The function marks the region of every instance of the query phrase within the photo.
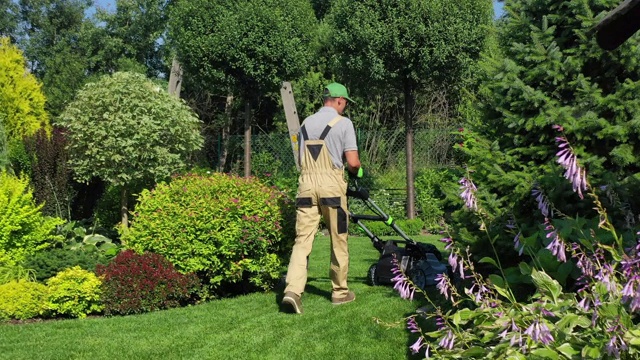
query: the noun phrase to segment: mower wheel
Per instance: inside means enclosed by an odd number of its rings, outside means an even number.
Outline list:
[[[372,264],[368,270],[367,275],[367,283],[368,285],[375,286],[380,285],[378,280],[377,277],[377,264]]]

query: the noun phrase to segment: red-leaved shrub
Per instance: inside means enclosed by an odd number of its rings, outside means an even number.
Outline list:
[[[127,250],[120,253],[107,265],[98,265],[96,271],[102,278],[104,311],[106,315],[113,315],[118,314],[122,315],[146,312],[180,306],[189,302],[200,287],[200,280],[193,274],[180,274],[170,262],[161,255],[148,252],[138,254],[131,250]]]

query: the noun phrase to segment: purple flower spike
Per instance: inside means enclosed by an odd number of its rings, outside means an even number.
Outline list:
[[[619,359],[620,357],[620,350],[624,351],[628,350],[628,346],[620,335],[616,334],[610,340],[606,347],[606,350],[609,356],[613,356],[614,358]]]
[[[520,240],[521,234],[521,232],[517,232],[519,233],[514,237],[514,249],[517,250],[519,255],[521,256],[523,252],[524,248],[524,244],[521,244]]]
[[[447,335],[440,340],[439,345],[441,347],[445,349],[449,350],[453,349],[455,341],[454,335],[453,334],[451,330],[449,330],[447,334]]]
[[[585,297],[578,303],[578,307],[582,309],[583,311],[588,312],[590,309],[591,308],[590,301],[587,297]]]
[[[418,338],[418,339],[410,348],[412,352],[412,354],[417,354],[420,350],[424,344],[423,342],[424,340],[422,336]]]
[[[545,324],[540,322],[538,318],[525,330],[524,334],[528,335],[533,341],[547,345],[554,341],[554,339],[549,329]]]
[[[587,190],[586,171],[578,165],[577,156],[575,155],[566,138],[562,137],[556,137],[556,141],[560,150],[556,155],[558,157],[557,161],[565,170],[564,177],[570,181],[573,187],[573,191],[577,192],[580,198],[584,199],[582,192]]]
[[[407,322],[407,328],[411,331],[409,332],[415,333],[420,332],[420,329],[414,317],[410,317]]]
[[[471,180],[464,176],[458,183],[461,184],[460,189],[463,190],[460,196],[464,200],[465,206],[469,209],[473,211],[477,211],[477,203],[475,195],[477,189]]]
[[[538,205],[538,209],[540,210],[542,214],[545,218],[549,218],[553,217],[553,211],[550,205],[549,200],[542,190],[538,189],[537,185],[530,191],[535,198]]]
[[[440,241],[446,244],[445,246],[445,250],[449,250],[453,246],[453,242],[452,238],[448,237],[445,237],[440,239]]]
[[[436,287],[445,298],[450,300],[453,301],[453,294],[450,295],[449,292],[450,292],[449,283],[447,275],[443,274],[438,274],[435,279],[437,282]]]
[[[546,238],[553,238],[552,242],[545,248],[550,250],[553,255],[561,262],[566,262],[565,244],[557,233],[557,232],[551,224],[547,222],[546,230],[553,230],[546,234]]]
[[[412,300],[415,292],[415,287],[413,287],[409,280],[400,269],[398,263],[395,258],[392,262],[393,264],[392,271],[396,276],[391,280],[394,284],[394,290],[397,290],[402,298]]]

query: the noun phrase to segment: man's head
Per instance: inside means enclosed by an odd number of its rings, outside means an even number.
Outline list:
[[[341,84],[337,83],[331,83],[325,87],[323,94],[324,105],[326,106],[333,107],[339,114],[343,114],[348,102],[353,102],[353,100],[349,97],[348,92],[345,86]]]

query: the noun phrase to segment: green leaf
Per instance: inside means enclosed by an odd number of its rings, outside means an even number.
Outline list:
[[[486,353],[486,349],[482,347],[478,346],[473,346],[462,353],[463,358],[471,358],[484,357]]]
[[[494,259],[490,257],[485,257],[481,259],[480,258],[479,263],[485,263],[493,265],[495,268],[499,268],[498,265]]]
[[[571,358],[575,355],[576,355],[580,354],[580,350],[576,350],[571,344],[567,343],[563,343],[563,344],[557,347],[557,351],[569,358]]]
[[[98,234],[94,234],[92,235],[88,235],[84,237],[83,242],[83,243],[88,244],[95,245],[100,242],[110,242],[112,241],[108,238],[102,235]]]
[[[465,308],[466,309],[462,309],[457,312],[453,314],[453,323],[456,325],[461,325],[466,324],[469,320],[470,319],[476,316],[475,312],[469,309]]]
[[[500,276],[494,274],[490,274],[489,277],[490,281],[495,285],[499,286],[504,287],[505,283],[503,278]]]
[[[564,263],[561,263],[559,267],[558,267],[556,271],[556,275],[555,279],[564,284],[565,283],[568,276],[570,275],[573,270],[575,266],[572,262],[568,262]]]
[[[587,345],[582,349],[581,355],[583,359],[599,359],[602,357],[601,352],[599,348]]]
[[[559,359],[559,356],[557,352],[548,348],[539,348],[532,351],[531,354],[537,356],[541,357],[545,359]]]
[[[535,284],[538,289],[543,295],[547,295],[552,298],[554,303],[556,303],[559,297],[562,292],[562,288],[558,282],[553,279],[547,274],[543,272],[534,269],[532,272],[532,278]]]
[[[511,295],[506,286],[505,282],[503,278],[497,275],[493,274],[491,274],[490,276],[489,274],[489,279],[493,285],[493,288],[502,296],[512,302],[515,302],[515,300]]]
[[[639,335],[637,331],[635,334],[632,334],[633,330],[626,332],[624,338],[624,339],[628,344],[636,346],[640,345],[640,333]]]
[[[561,319],[556,323],[556,327],[563,332],[566,329],[572,331],[574,327],[578,326],[582,328],[587,328],[591,327],[591,320],[587,317],[571,313],[563,315]]]
[[[525,275],[529,275],[532,273],[532,269],[528,264],[524,262],[520,262],[518,266],[519,266],[521,274]]]

